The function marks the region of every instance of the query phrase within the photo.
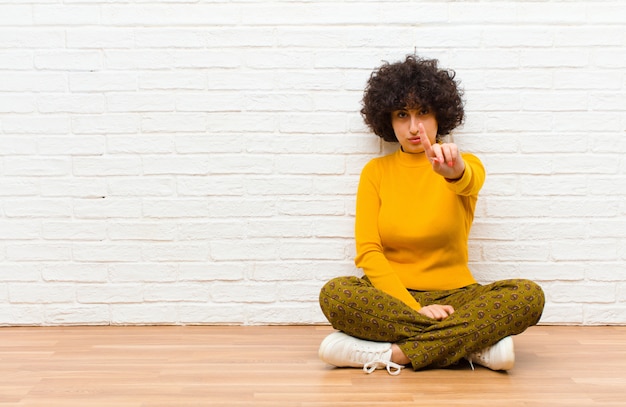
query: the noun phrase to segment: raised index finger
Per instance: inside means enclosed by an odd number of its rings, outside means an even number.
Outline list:
[[[420,141],[423,147],[427,157],[431,159],[436,162],[440,162],[443,161],[438,158],[436,153],[433,149],[424,127],[422,123],[418,123],[418,130],[420,138]]]

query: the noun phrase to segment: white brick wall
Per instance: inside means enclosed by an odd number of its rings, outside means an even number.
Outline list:
[[[359,273],[353,266],[354,195],[361,167],[371,158],[392,150],[367,133],[358,112],[363,86],[371,70],[385,60],[397,61],[416,48],[419,55],[439,58],[443,66],[455,68],[466,91],[468,120],[455,136],[461,147],[480,156],[489,170],[470,243],[471,265],[481,282],[518,276],[539,280],[549,297],[543,323],[626,324],[626,1],[377,1],[48,0],[0,1],[0,325],[111,324],[324,323],[315,298],[322,283],[333,276]]]

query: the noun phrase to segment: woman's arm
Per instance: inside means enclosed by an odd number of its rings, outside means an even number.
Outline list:
[[[355,227],[356,253],[355,263],[357,267],[362,268],[374,286],[402,301],[410,307],[417,311],[421,310],[421,305],[411,295],[390,265],[384,253],[378,229],[378,219],[380,207],[379,189],[380,185],[380,173],[376,163],[372,161],[366,165],[361,174],[357,195],[357,202]]]

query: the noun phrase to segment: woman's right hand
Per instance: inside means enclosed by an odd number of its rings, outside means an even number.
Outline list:
[[[445,305],[433,304],[421,308],[418,312],[419,313],[430,318],[441,321],[449,316],[454,312],[454,308],[449,305]]]

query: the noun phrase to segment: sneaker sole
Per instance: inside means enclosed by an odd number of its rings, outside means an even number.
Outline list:
[[[514,344],[512,337],[506,337],[500,341],[497,348],[500,354],[500,358],[502,361],[495,370],[504,370],[504,371],[512,369],[515,363]]]
[[[347,335],[341,332],[335,332],[328,335],[322,342],[319,349],[318,355],[321,360],[325,362],[334,366],[338,366],[334,361],[330,361],[325,355],[327,349],[331,347],[336,343],[344,340]]]

